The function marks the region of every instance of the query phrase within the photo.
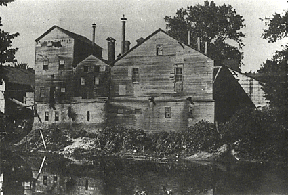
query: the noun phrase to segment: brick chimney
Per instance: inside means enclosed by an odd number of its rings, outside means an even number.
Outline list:
[[[115,60],[115,41],[117,40],[113,39],[115,38],[109,37],[106,39],[108,42],[108,62],[110,66]]]
[[[128,50],[129,52],[130,47],[130,43],[131,45],[130,41],[125,41],[125,54]]]
[[[92,38],[92,42],[95,43],[95,38],[96,34],[95,36],[96,30],[96,24],[94,24],[96,23],[92,24],[93,32]]]
[[[121,17],[122,25],[122,35],[121,50],[121,51],[122,56],[125,52],[125,22],[127,21],[127,17],[126,19],[124,13],[122,19]]]

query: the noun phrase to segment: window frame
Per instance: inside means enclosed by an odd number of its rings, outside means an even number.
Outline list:
[[[131,77],[132,83],[139,83],[140,81],[139,67],[132,67],[131,73]],[[133,70],[138,70],[136,72]]]
[[[175,78],[175,82],[183,82],[183,67],[177,67],[179,66],[175,67],[175,71],[174,74]],[[180,72],[176,70],[181,70],[181,73],[178,73]]]
[[[171,107],[166,106],[165,109],[165,118],[171,118],[171,113],[172,115],[171,111]]]
[[[85,86],[86,84],[86,79],[84,77],[80,77],[80,84],[81,86]]]
[[[49,121],[49,111],[45,111],[44,114],[44,119],[45,121]]]
[[[55,122],[58,122],[60,117],[59,116],[59,112],[57,111],[55,111],[55,114],[54,118]]]
[[[44,60],[43,58],[43,70],[49,70],[49,59],[45,58]]]
[[[63,59],[59,59],[59,63],[58,70],[64,70],[65,68],[65,60]],[[63,64],[61,63],[63,60]]]
[[[88,73],[89,71],[89,66],[88,65],[84,65],[83,67],[83,71],[84,73]]]
[[[94,76],[94,84],[95,86],[99,86],[100,84],[100,78],[98,76]],[[97,82],[96,83],[96,81],[97,81]]]
[[[157,44],[156,47],[156,55],[159,56],[163,56],[163,44]]]

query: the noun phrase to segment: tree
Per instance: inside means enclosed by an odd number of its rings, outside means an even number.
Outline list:
[[[201,41],[201,52],[205,52],[204,46],[204,42],[207,42],[208,46],[207,56],[214,60],[215,65],[221,65],[227,60],[233,60],[238,63],[236,69],[240,70],[241,62],[243,56],[240,50],[244,45],[241,39],[246,36],[239,30],[245,26],[243,16],[237,14],[235,9],[233,9],[231,5],[216,6],[212,0],[209,6],[209,1],[205,1],[205,5],[199,5],[187,7],[187,9],[182,8],[176,11],[176,16],[167,16],[164,18],[167,23],[166,27],[169,34],[187,44],[188,42],[188,31],[191,31],[191,46],[196,49],[197,47],[197,37],[199,37]],[[232,41],[236,46],[227,43],[228,40]]]
[[[11,48],[12,44],[12,40],[16,37],[20,35],[19,34],[18,32],[13,34],[8,33],[1,29],[1,25],[2,27],[3,25],[1,22],[1,16],[0,18],[0,65],[1,65],[6,62],[11,62],[14,60],[16,51],[19,49],[17,48]],[[5,5],[3,6],[7,6],[7,4],[15,0],[0,0],[0,6]]]
[[[288,98],[287,100],[288,94],[287,72],[288,64],[288,45],[284,46],[282,51],[276,51],[275,55],[270,60],[266,60],[262,65],[258,71],[258,73],[263,75],[262,77],[265,84],[263,88],[267,95],[267,97],[271,102],[271,106],[275,108],[288,110]],[[267,24],[268,28],[264,29],[263,38],[268,40],[269,43],[282,39],[288,36],[288,10],[284,15],[274,14]]]

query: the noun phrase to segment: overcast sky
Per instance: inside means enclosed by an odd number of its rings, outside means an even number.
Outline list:
[[[116,55],[120,52],[121,30],[121,23],[120,19],[124,13],[128,19],[126,25],[126,40],[130,41],[132,47],[137,43],[134,41],[140,37],[146,37],[157,29],[161,28],[165,30],[164,16],[174,16],[178,8],[199,4],[204,4],[204,0],[121,0],[45,0],[16,0],[6,6],[0,7],[0,16],[2,17],[3,29],[9,32],[19,32],[20,36],[13,41],[13,46],[20,48],[16,55],[18,62],[28,63],[29,67],[34,67],[34,52],[35,40],[53,25],[57,25],[63,28],[92,39],[92,29],[91,24],[96,22],[96,43],[103,48],[103,57],[106,58],[107,54],[107,43],[106,38],[110,36],[116,39]],[[244,40],[245,47],[243,48],[244,56],[242,71],[256,71],[265,60],[272,57],[275,51],[281,49],[281,45],[285,45],[287,40],[283,40],[277,43],[271,44],[261,38],[262,33],[265,25],[259,18],[271,17],[275,12],[282,13],[288,8],[287,0],[215,0],[216,5],[231,4],[238,14],[244,16],[246,26],[243,30],[246,36]]]

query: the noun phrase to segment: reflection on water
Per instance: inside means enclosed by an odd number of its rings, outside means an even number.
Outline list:
[[[158,195],[171,193],[180,195],[193,194],[284,194],[288,193],[288,185],[287,166],[255,163],[219,164],[198,164],[186,161],[158,163],[149,161],[139,161],[115,158],[99,158],[89,162],[75,162],[56,156],[42,156],[38,155],[30,156],[22,156],[6,151],[1,153],[1,172],[0,181],[1,195],[12,195],[25,194],[29,195],[40,194],[54,194],[73,195],[86,194],[107,195],[120,194],[124,195],[141,194],[153,194]]]

